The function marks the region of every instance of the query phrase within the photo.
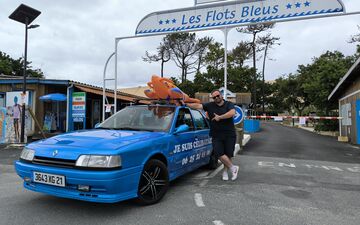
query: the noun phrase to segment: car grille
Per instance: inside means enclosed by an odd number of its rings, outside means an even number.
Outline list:
[[[76,164],[76,160],[59,159],[53,158],[49,158],[45,157],[35,156],[32,162],[33,164],[37,164],[42,165],[59,167],[70,168],[75,168]]]

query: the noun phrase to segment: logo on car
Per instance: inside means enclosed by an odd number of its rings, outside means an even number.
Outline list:
[[[53,155],[53,157],[57,156],[58,154],[58,150],[55,150],[52,155]]]

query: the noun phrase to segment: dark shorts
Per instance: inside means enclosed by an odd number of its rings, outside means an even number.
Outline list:
[[[226,155],[230,158],[232,158],[234,155],[235,146],[236,142],[236,136],[227,136],[223,137],[213,137],[212,139],[212,143],[215,154],[218,157],[225,155]]]
[[[14,125],[18,125],[19,119],[18,118],[14,118]]]

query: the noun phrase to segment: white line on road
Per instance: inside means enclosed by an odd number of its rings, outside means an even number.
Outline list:
[[[212,172],[206,177],[204,178],[208,178],[207,179],[215,177],[224,167],[224,166],[222,163],[216,170]]]
[[[210,180],[203,180],[200,184],[199,186],[202,187],[206,186],[209,181]]]
[[[216,220],[212,222],[216,225],[225,225],[222,221],[218,220]]]
[[[199,207],[205,207],[205,205],[203,201],[202,196],[200,193],[196,193],[194,197],[196,205]]]

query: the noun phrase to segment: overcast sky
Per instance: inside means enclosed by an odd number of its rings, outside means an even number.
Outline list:
[[[64,0],[60,1],[40,0],[1,0],[0,5],[0,50],[15,58],[21,57],[24,53],[24,29],[23,25],[7,18],[21,3],[23,3],[43,12],[32,24],[40,24],[40,28],[29,30],[28,58],[34,68],[40,68],[48,79],[66,79],[78,81],[102,87],[102,78],[105,61],[114,50],[114,37],[132,36],[139,21],[147,14],[156,11],[193,6],[193,0],[88,0]],[[277,24],[272,32],[274,36],[280,37],[281,45],[271,50],[270,56],[274,61],[268,61],[266,75],[266,80],[273,80],[282,75],[296,72],[298,65],[310,63],[313,57],[317,57],[328,50],[337,50],[342,52],[346,55],[354,54],[356,48],[354,44],[346,43],[352,35],[360,33],[356,25],[360,25],[360,15],[338,17]],[[163,37],[149,37],[144,38],[121,41],[119,45],[119,87],[128,87],[144,85],[148,82],[152,74],[159,74],[160,64],[151,64],[141,61],[146,51],[155,51]],[[242,40],[248,40],[250,36],[231,30],[229,37],[229,49],[233,48]],[[348,12],[360,11],[360,0],[343,0]],[[214,37],[216,41],[223,42],[222,32],[218,31],[198,32],[199,36],[209,36]],[[166,77],[177,76],[181,73],[174,65],[166,64],[165,69]],[[114,65],[112,61],[108,68],[108,76],[114,75]]]

